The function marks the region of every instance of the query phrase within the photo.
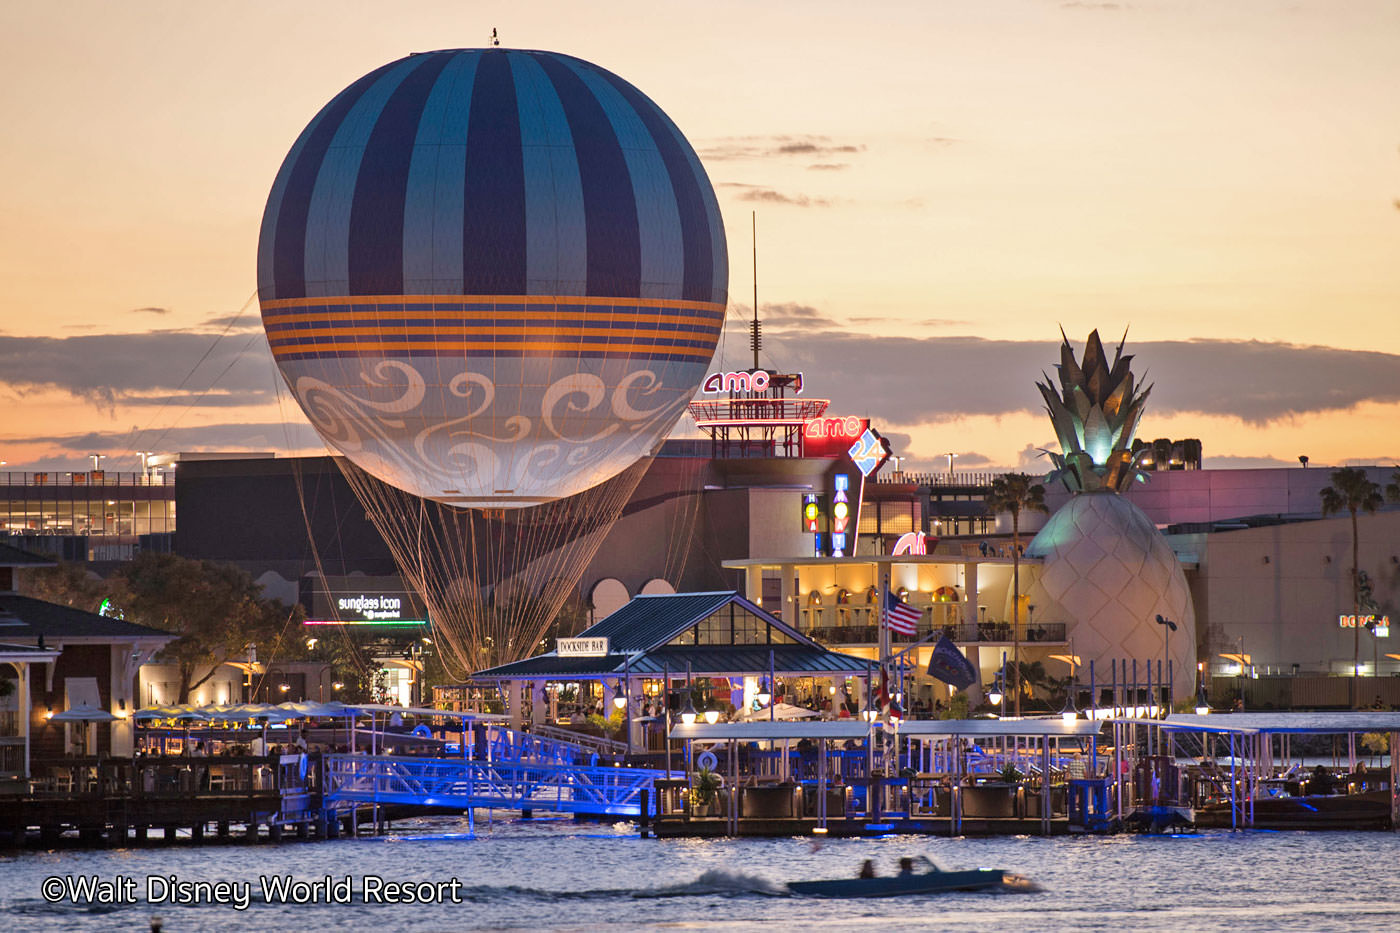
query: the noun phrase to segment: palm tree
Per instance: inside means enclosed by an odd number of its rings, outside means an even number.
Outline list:
[[[1323,516],[1335,514],[1344,510],[1350,513],[1352,532],[1352,556],[1351,573],[1354,616],[1360,616],[1360,579],[1358,561],[1359,546],[1358,511],[1363,510],[1373,514],[1383,503],[1380,485],[1371,481],[1363,469],[1348,466],[1331,473],[1331,485],[1320,490]],[[1354,627],[1354,657],[1351,696],[1352,708],[1359,708],[1359,626]]]
[[[1400,468],[1396,468],[1393,473],[1391,479],[1392,481],[1385,486],[1385,494],[1387,499],[1392,502],[1400,502]]]
[[[1019,563],[1020,555],[1019,516],[1024,511],[1047,512],[1044,500],[1045,490],[1043,485],[1034,482],[1029,475],[1021,473],[1008,473],[994,479],[985,500],[988,510],[994,514],[1004,512],[1011,514],[1013,529],[1013,626],[1013,676],[1012,693],[1015,698],[1015,715],[1019,717],[1021,712],[1019,653],[1020,632],[1019,625]]]

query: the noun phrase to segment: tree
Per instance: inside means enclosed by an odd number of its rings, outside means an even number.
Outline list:
[[[1048,512],[1044,500],[1045,490],[1043,485],[1034,482],[1029,475],[1021,473],[1009,473],[994,479],[985,500],[988,510],[994,513],[1008,512],[1012,518],[1013,534],[1013,616],[1012,623],[1013,645],[1013,676],[1012,693],[1015,699],[1015,715],[1019,716],[1021,712],[1021,702],[1019,656],[1020,631],[1019,624],[1020,595],[1019,586],[1019,569],[1020,553],[1019,518],[1022,511]]]
[[[1354,616],[1360,616],[1361,593],[1360,588],[1358,511],[1373,513],[1382,505],[1381,487],[1370,480],[1363,469],[1348,466],[1331,473],[1331,485],[1320,490],[1323,516],[1346,511],[1350,514],[1352,533],[1352,551],[1351,574]],[[1359,707],[1359,624],[1354,629],[1354,658],[1351,691],[1351,704],[1354,709]]]
[[[249,574],[233,566],[148,552],[127,564],[111,579],[114,602],[126,620],[179,635],[156,658],[177,667],[179,679],[178,703],[187,703],[190,693],[209,679],[225,661],[244,657],[248,645],[276,641],[288,623],[297,621],[281,603],[265,598]]]
[[[19,576],[19,591],[25,595],[48,602],[97,613],[108,593],[107,583],[80,563],[61,562],[55,566],[27,570]]]

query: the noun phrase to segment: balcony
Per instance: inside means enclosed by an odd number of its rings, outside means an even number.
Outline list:
[[[920,622],[916,636],[908,636],[891,632],[891,644],[896,646],[909,644],[940,634],[947,635],[955,644],[1008,645],[1013,643],[1011,624],[994,622],[934,625],[926,619]],[[849,625],[818,626],[803,630],[804,634],[826,645],[879,644],[879,628],[877,624],[847,624]],[[1067,644],[1065,623],[1036,623],[1019,625],[1021,643],[1056,646]]]

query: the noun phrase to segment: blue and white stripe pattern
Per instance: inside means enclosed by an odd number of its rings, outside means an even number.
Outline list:
[[[258,257],[258,282],[262,301],[392,295],[555,296],[668,299],[723,306],[727,296],[727,259],[722,223],[712,188],[692,148],[665,114],[633,86],[598,66],[558,53],[492,48],[419,53],[381,67],[352,84],[323,108],[298,139],[276,178],[263,220]]]

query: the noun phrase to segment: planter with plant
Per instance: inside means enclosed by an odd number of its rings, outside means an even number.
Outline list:
[[[714,810],[719,798],[719,791],[722,786],[722,779],[720,775],[708,768],[702,768],[693,775],[690,789],[688,793],[688,799],[693,811],[698,815],[708,814]]]

